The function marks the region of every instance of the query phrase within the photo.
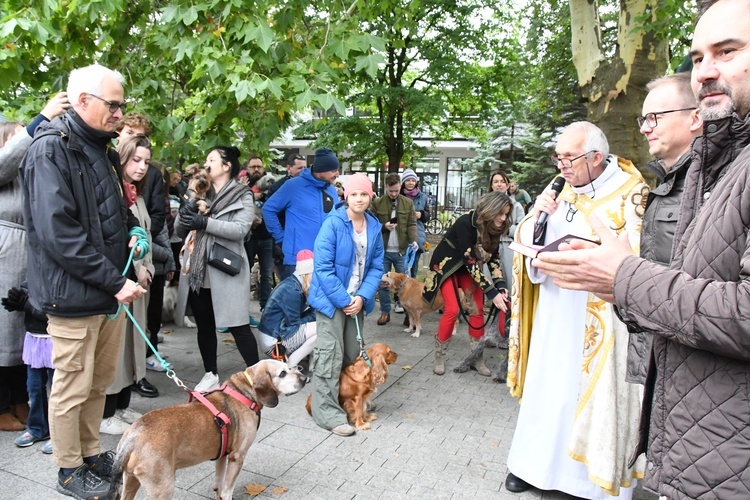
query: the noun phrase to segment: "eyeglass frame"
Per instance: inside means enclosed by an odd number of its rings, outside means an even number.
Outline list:
[[[113,114],[119,109],[124,113],[127,107],[127,103],[124,102],[119,104],[107,100],[97,95],[91,93],[87,93],[87,95],[94,97],[99,100],[104,102],[109,105],[109,112]]]
[[[591,150],[580,155],[573,158],[569,158],[561,157],[557,155],[551,155],[550,158],[556,168],[561,162],[564,168],[572,168],[573,162],[589,154],[599,152],[596,150]]]
[[[698,109],[697,107],[690,107],[688,108],[684,108],[678,109],[647,113],[646,115],[642,116],[636,118],[639,128],[643,128],[642,127],[645,122],[652,129],[658,127],[658,122],[657,115],[662,115],[677,112],[686,111],[690,111]],[[653,124],[651,123],[651,119],[648,117],[653,117]]]

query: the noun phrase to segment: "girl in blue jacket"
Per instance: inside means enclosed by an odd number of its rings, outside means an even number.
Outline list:
[[[375,216],[367,212],[373,197],[372,182],[366,175],[357,173],[351,176],[345,183],[345,203],[337,207],[324,221],[314,245],[314,270],[308,300],[317,313],[317,337],[314,353],[312,403],[312,415],[318,425],[338,435],[347,436],[354,434],[355,428],[348,423],[347,415],[338,402],[340,374],[343,368],[353,362],[359,356],[359,345],[357,339],[357,323],[363,328],[363,309],[368,314],[374,309],[374,295],[379,288],[383,273],[384,247],[380,235],[381,225]]]

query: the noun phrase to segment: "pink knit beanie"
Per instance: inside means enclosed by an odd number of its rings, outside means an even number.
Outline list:
[[[313,263],[314,255],[312,251],[305,249],[298,251],[296,262],[296,266],[295,270],[298,275],[311,274],[313,271]]]
[[[374,195],[372,188],[372,182],[368,176],[362,173],[356,173],[346,178],[344,188],[346,199],[352,191],[361,190],[367,192],[372,199]]]

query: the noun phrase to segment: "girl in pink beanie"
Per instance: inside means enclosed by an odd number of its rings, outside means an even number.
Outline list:
[[[317,339],[315,344],[311,414],[319,426],[341,436],[348,436],[355,433],[338,401],[339,379],[342,369],[352,363],[359,356],[359,345],[357,339],[357,329],[363,329],[364,313],[370,314],[374,307],[374,298],[382,279],[384,250],[381,234],[381,225],[376,217],[368,212],[373,196],[372,182],[366,175],[359,173],[348,177],[344,184],[346,202],[331,212],[324,222],[314,244],[314,269],[308,300],[317,313]]]

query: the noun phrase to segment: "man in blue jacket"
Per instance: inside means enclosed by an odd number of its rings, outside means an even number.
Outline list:
[[[118,302],[129,303],[147,293],[139,284],[121,274],[128,258],[128,248],[136,242],[127,232],[138,223],[125,206],[119,157],[109,143],[117,136],[114,130],[124,108],[123,76],[98,64],[71,71],[67,91],[72,108],[64,115],[40,126],[20,168],[24,221],[28,236],[28,278],[29,299],[35,308],[48,314],[48,331],[52,340],[52,360],[56,369],[49,402],[49,418],[54,460],[59,468],[57,489],[60,493],[78,498],[106,497],[115,452],[100,453],[100,426],[105,400],[105,390],[114,379],[123,328],[123,313],[112,319],[107,316],[117,311]]]
[[[262,209],[266,227],[273,237],[277,245],[282,247],[284,258],[283,266],[279,268],[282,280],[294,272],[296,264],[296,255],[300,250],[313,248],[315,240],[324,220],[338,199],[336,190],[333,184],[339,175],[339,161],[333,151],[327,148],[321,148],[316,150],[312,168],[303,170],[299,176],[289,180],[271,197],[267,200]],[[279,221],[279,214],[285,211],[285,224],[283,229]]]

